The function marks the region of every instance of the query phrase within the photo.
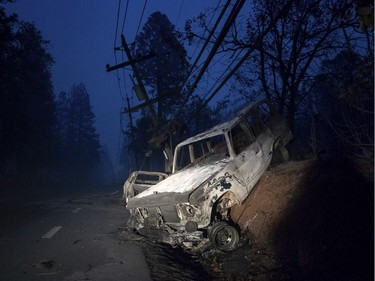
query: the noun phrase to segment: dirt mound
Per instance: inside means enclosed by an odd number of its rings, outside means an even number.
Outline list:
[[[245,252],[239,255],[249,255],[247,280],[373,280],[374,218],[374,203],[373,168],[360,162],[353,162],[346,159],[341,160],[322,160],[286,163],[270,169],[265,174],[242,206],[234,208],[231,213],[232,218],[249,237],[251,244]],[[235,274],[231,265],[229,276]],[[225,260],[222,267],[225,268]]]
[[[312,160],[302,162],[291,162],[280,165],[267,171],[263,176],[251,194],[246,200],[243,205],[232,208],[231,216],[234,222],[238,224],[243,231],[247,231],[254,241],[266,245],[273,241],[273,237],[277,227],[277,223],[281,218],[290,205],[297,201],[301,194],[302,187],[306,173],[313,164]]]

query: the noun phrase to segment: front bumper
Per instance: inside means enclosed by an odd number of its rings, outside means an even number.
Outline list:
[[[139,208],[130,211],[131,215],[128,221],[128,227],[135,229],[142,235],[156,241],[167,243],[173,245],[180,245],[186,242],[201,242],[205,237],[205,230],[198,230],[197,223],[195,228],[190,220],[185,223],[181,222],[176,209],[174,205],[172,206],[167,206],[148,208]]]

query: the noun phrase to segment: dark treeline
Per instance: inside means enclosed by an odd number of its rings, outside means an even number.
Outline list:
[[[151,98],[157,98],[156,111],[162,125],[169,123],[170,141],[174,146],[181,140],[218,123],[256,99],[268,97],[286,118],[293,132],[294,140],[288,147],[292,159],[316,158],[322,156],[357,157],[373,161],[374,143],[374,84],[373,3],[369,1],[308,0],[304,1],[291,0],[275,1],[262,0],[252,2],[250,11],[237,18],[220,47],[221,62],[237,62],[244,58],[244,62],[227,84],[230,89],[228,93],[221,96],[218,102],[207,105],[206,99],[210,92],[202,92],[198,87],[194,94],[187,97],[189,86],[197,76],[187,74],[199,72],[199,66],[190,71],[191,65],[187,62],[187,53],[183,45],[202,46],[212,31],[213,36],[208,44],[208,50],[214,45],[221,29],[213,30],[212,14],[220,14],[222,7],[209,10],[186,22],[184,32],[177,32],[166,16],[158,12],[151,14],[132,46],[133,56],[146,55],[154,52],[156,56],[138,64]],[[163,170],[161,149],[152,145],[150,141],[156,132],[164,131],[154,127],[149,112],[146,108],[139,119],[128,126],[122,162],[134,169]],[[208,70],[204,77],[209,80],[214,71]]]
[[[51,67],[54,63],[53,58],[48,51],[48,43],[33,24],[21,20],[15,15],[6,15],[4,8],[0,7],[0,156],[0,173],[1,179],[10,185],[34,185],[100,183],[103,179],[100,175],[104,168],[110,166],[108,157],[100,145],[99,138],[94,125],[95,117],[90,102],[89,94],[83,84],[75,85],[67,92],[63,92],[55,97],[51,80]]]

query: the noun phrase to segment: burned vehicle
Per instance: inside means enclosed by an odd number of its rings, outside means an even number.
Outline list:
[[[280,149],[285,158],[287,154],[284,146],[291,140],[292,134],[285,120],[277,113],[268,100],[262,100],[253,103],[241,111],[231,120],[216,126],[211,129],[190,138],[178,144],[175,149],[172,173],[169,177],[127,201],[127,208],[131,214],[127,225],[137,230],[141,234],[153,239],[174,245],[180,245],[193,249],[198,249],[210,241],[217,248],[224,251],[229,251],[234,249],[239,241],[239,234],[237,228],[230,221],[230,208],[244,201],[268,167],[275,151]]]
[[[126,204],[130,199],[154,185],[168,177],[168,174],[160,172],[144,171],[141,170],[132,172],[128,178],[125,182],[123,186],[123,198]]]

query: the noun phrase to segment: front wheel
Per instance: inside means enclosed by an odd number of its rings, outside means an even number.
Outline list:
[[[220,250],[225,251],[230,251],[234,250],[237,246],[239,241],[239,234],[236,228],[223,221],[221,221],[214,224],[209,231],[208,236],[208,237],[213,245]]]

